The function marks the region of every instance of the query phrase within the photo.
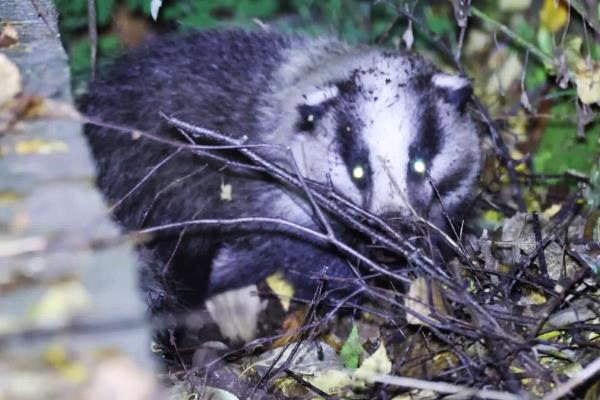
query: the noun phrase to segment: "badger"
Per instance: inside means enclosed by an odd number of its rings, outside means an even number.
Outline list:
[[[468,78],[445,73],[408,51],[392,51],[366,46],[352,46],[333,38],[315,38],[277,33],[224,30],[196,32],[160,38],[124,55],[100,73],[78,104],[88,119],[102,123],[87,124],[84,130],[97,165],[97,184],[105,196],[117,221],[128,231],[198,219],[230,219],[259,216],[287,220],[312,229],[321,229],[314,212],[302,191],[287,189],[267,177],[250,176],[193,152],[175,148],[169,141],[182,140],[181,134],[166,122],[164,114],[251,144],[271,144],[256,150],[291,171],[290,156],[280,149],[289,149],[300,173],[307,180],[324,185],[365,210],[385,220],[410,220],[415,214],[446,230],[447,220],[460,218],[468,207],[479,167],[480,154],[477,124],[466,108],[473,94]],[[280,270],[296,288],[297,296],[309,298],[321,280],[324,266],[328,277],[355,277],[347,259],[333,248],[268,227],[213,228],[184,227],[168,235],[155,235],[138,245],[143,287],[152,313],[169,313],[200,308],[209,296],[255,283]],[[354,233],[335,220],[331,222],[340,238],[351,241]],[[156,140],[134,132],[144,132],[165,140]],[[231,196],[223,196],[222,187],[231,188]],[[227,156],[236,157],[235,150],[223,150]]]

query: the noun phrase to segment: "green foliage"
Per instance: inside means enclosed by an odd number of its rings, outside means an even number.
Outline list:
[[[441,56],[436,46],[442,41],[453,52],[458,48],[459,29],[455,20],[451,2],[417,2],[410,0],[373,1],[363,0],[164,0],[156,22],[150,18],[150,0],[96,0],[100,63],[118,52],[121,46],[112,19],[117,7],[123,7],[134,17],[147,19],[150,29],[177,27],[181,29],[235,26],[257,29],[256,19],[273,26],[277,30],[315,35],[333,34],[350,43],[380,43],[386,46],[398,46],[409,21],[401,15],[396,7],[410,11],[423,25],[413,25],[414,47],[419,52],[444,64],[451,65],[451,61]],[[503,10],[498,2],[487,0],[477,3],[477,9],[473,9],[465,42],[469,41],[468,32],[478,29],[490,38],[483,56],[463,55],[463,60],[475,83],[484,86],[491,76],[499,72],[503,65],[488,64],[489,58],[503,47],[523,63],[527,49],[530,55],[525,74],[525,87],[529,92],[545,86],[553,90],[545,97],[553,103],[549,117],[533,160],[537,173],[560,173],[572,168],[587,173],[600,152],[598,144],[599,124],[588,125],[586,141],[578,142],[576,136],[577,127],[574,101],[578,97],[572,83],[569,88],[557,88],[555,75],[561,69],[549,65],[548,60],[556,61],[565,50],[562,31],[555,31],[550,27],[561,17],[543,21],[541,14],[544,0],[525,10],[517,11]],[[70,56],[72,71],[75,81],[85,81],[89,70],[90,45],[87,36],[87,0],[55,0],[60,13],[61,30]],[[492,115],[501,115],[519,102],[518,80],[510,93],[495,93],[493,98],[486,98],[485,102],[494,106],[498,103],[507,105],[506,109],[492,109]],[[587,39],[577,57],[584,59],[589,54],[593,59],[600,60],[600,44]],[[583,37],[584,32],[579,19],[572,19],[568,26],[568,36]],[[528,141],[528,127],[521,140]],[[562,67],[570,70],[572,64]]]
[[[549,174],[562,173],[568,170],[576,170],[585,174],[589,173],[598,157],[598,141],[600,137],[600,125],[596,124],[588,127],[584,142],[578,141],[577,137],[576,124],[574,120],[577,116],[574,101],[565,100],[552,107],[551,114],[558,117],[549,121],[537,151],[534,156],[534,165],[536,172]]]
[[[358,368],[360,356],[364,353],[364,349],[361,344],[356,324],[353,324],[352,330],[349,335],[340,352],[340,356],[345,367],[348,368]]]

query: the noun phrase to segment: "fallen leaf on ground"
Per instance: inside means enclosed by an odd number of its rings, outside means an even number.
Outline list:
[[[13,46],[19,42],[19,36],[17,31],[13,25],[7,23],[0,34],[0,48],[7,48]]]

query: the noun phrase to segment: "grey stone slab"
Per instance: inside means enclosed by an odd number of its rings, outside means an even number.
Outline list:
[[[57,282],[69,278],[81,283],[90,297],[90,306],[73,317],[72,323],[105,326],[112,321],[143,321],[145,308],[137,287],[137,268],[131,244],[121,237],[119,230],[111,220],[101,197],[94,186],[94,172],[93,163],[79,123],[65,120],[48,119],[22,122],[12,131],[0,135],[0,275],[0,318],[14,318],[27,327],[31,319],[29,314]],[[22,75],[25,93],[64,102],[72,102],[68,60],[60,41],[56,20],[57,14],[51,0],[39,0],[35,2],[47,17],[48,26],[39,16],[33,2],[26,0],[0,0],[0,26],[10,22],[19,32],[20,41],[17,46],[0,50],[16,63]],[[149,365],[149,344],[148,329],[141,323],[95,332],[60,334],[61,339],[78,350],[114,347]],[[37,351],[55,339],[51,335],[33,340],[13,335],[9,341],[3,340],[0,332],[0,344],[13,343],[0,349],[0,359]],[[18,151],[20,145],[33,142],[51,143],[52,152],[28,152]],[[15,280],[15,286],[4,285]],[[24,342],[15,346],[15,340]]]

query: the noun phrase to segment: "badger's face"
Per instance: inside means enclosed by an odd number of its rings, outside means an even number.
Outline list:
[[[439,225],[444,222],[441,203],[452,217],[469,197],[479,168],[479,144],[476,126],[464,109],[471,96],[471,89],[466,79],[433,71],[425,64],[405,56],[377,53],[369,58],[369,63],[362,62],[349,69],[347,65],[333,70],[325,81],[310,85],[297,94],[292,149],[303,172],[309,178],[324,183],[331,183],[335,189],[366,209],[378,215],[410,217],[415,212]]]

